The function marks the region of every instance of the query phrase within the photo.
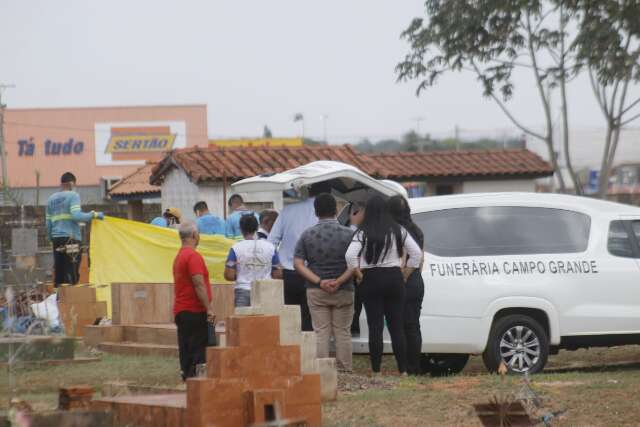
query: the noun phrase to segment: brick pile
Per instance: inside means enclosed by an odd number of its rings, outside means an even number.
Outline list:
[[[311,426],[321,426],[321,398],[320,375],[316,373],[302,373],[300,345],[280,345],[280,322],[277,316],[232,316],[227,319],[227,347],[211,347],[207,348],[207,377],[187,380],[187,424],[194,427],[214,425],[219,426],[236,426],[257,424],[285,419],[292,420],[305,420]]]

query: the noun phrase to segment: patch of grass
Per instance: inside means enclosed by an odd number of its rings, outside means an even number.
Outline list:
[[[178,359],[172,358],[145,356],[127,356],[104,354],[99,362],[44,366],[22,366],[14,367],[13,371],[14,385],[11,391],[9,373],[7,367],[0,375],[0,409],[6,409],[11,396],[34,396],[52,394],[57,395],[58,387],[80,384],[87,384],[93,386],[99,394],[104,383],[108,381],[131,381],[143,385],[162,385],[170,387],[177,386],[182,383],[179,374]]]
[[[366,387],[338,393],[338,401],[323,404],[324,424],[330,426],[369,426],[480,425],[473,408],[473,404],[486,403],[497,393],[518,391],[523,384],[520,376],[509,376],[503,379],[496,375],[488,375],[478,357],[473,357],[461,375],[441,378],[421,377],[398,377],[394,357],[386,355],[383,359],[383,388],[363,377],[371,374],[368,356],[354,356],[354,378],[341,377],[341,381],[356,381],[360,378]],[[640,390],[640,346],[563,353],[551,358],[548,371],[531,377],[532,388],[543,397],[545,410],[567,410],[566,414],[554,422],[554,425],[585,425],[608,426],[637,425],[640,418],[640,407],[637,403]],[[6,408],[10,396],[14,395],[29,402],[35,409],[50,409],[56,407],[58,387],[65,385],[88,384],[99,390],[106,381],[131,381],[141,385],[180,387],[178,360],[174,358],[110,355],[105,353],[99,362],[85,364],[31,367],[20,367],[15,370],[15,389],[11,395],[6,370],[0,373],[0,409]]]

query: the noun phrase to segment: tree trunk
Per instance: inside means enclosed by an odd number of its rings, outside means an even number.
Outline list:
[[[598,198],[605,199],[608,191],[609,171],[609,167],[608,163],[612,137],[612,125],[610,121],[607,127],[607,131],[605,139],[605,146],[602,158],[600,170],[598,180]]]
[[[582,195],[583,193],[581,184],[572,164],[569,143],[569,129],[568,106],[566,100],[566,82],[564,76],[563,76],[560,83],[561,89],[562,107],[561,107],[563,119],[563,146],[565,157],[565,163],[573,184],[575,194]]]
[[[560,169],[554,149],[553,144],[553,138],[550,134],[545,141],[549,152],[550,161],[553,169],[554,170],[554,174],[558,182],[560,193],[566,193],[566,187],[562,173]]]

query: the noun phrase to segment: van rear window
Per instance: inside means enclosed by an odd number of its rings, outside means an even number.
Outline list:
[[[425,251],[436,255],[452,257],[533,254],[574,253],[584,252],[588,245],[590,230],[590,216],[569,210],[532,207],[475,207],[473,208],[460,208],[413,214],[414,221],[421,227],[425,237]]]

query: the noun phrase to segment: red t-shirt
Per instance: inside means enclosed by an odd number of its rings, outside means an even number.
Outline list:
[[[179,251],[174,261],[173,267],[174,287],[174,292],[175,298],[173,312],[174,316],[180,312],[184,311],[195,312],[206,312],[207,308],[203,306],[196,294],[194,285],[192,281],[192,276],[199,274],[203,275],[206,287],[209,303],[212,298],[208,271],[204,261],[203,257],[192,248],[188,247],[183,247]]]

